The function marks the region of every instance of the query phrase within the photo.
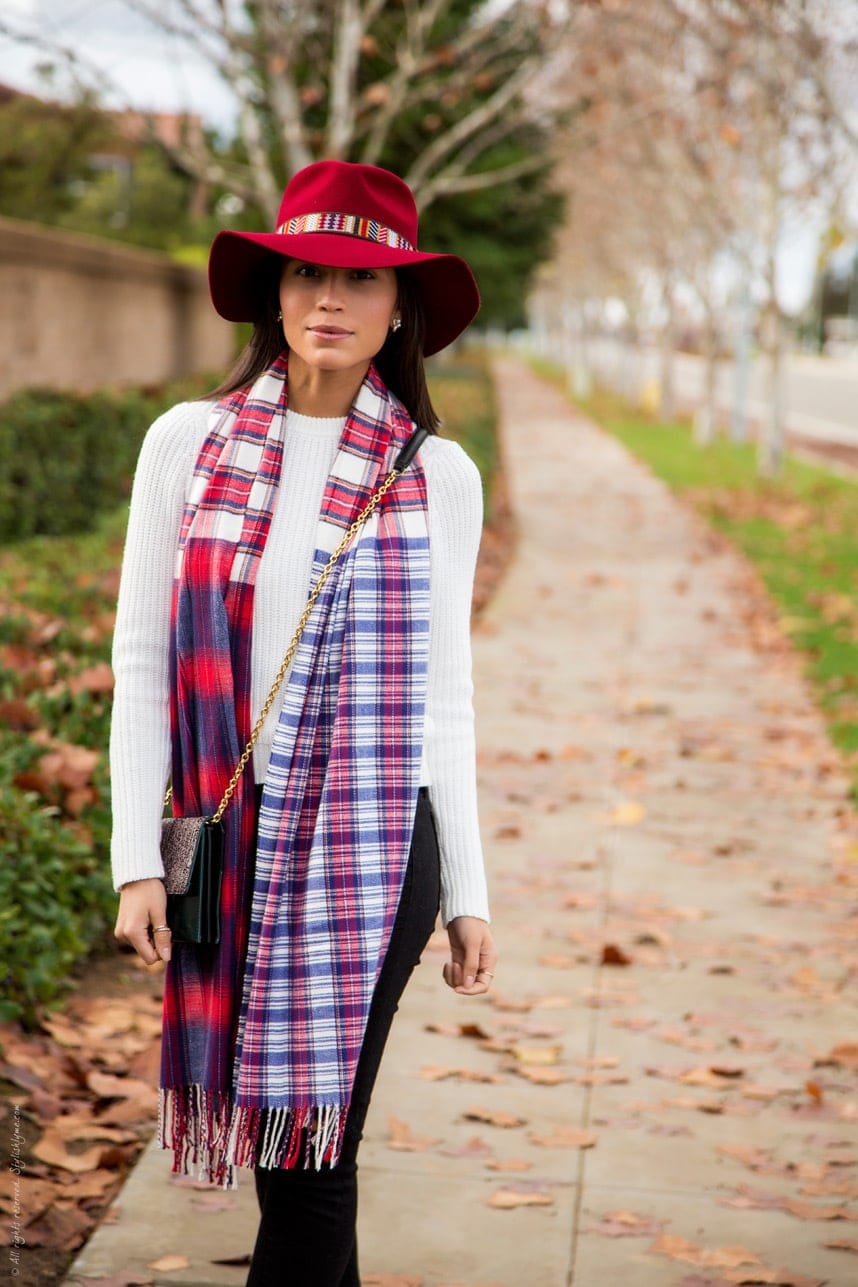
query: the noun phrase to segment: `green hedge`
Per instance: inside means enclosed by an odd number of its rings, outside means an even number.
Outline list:
[[[0,406],[0,543],[9,543],[37,535],[59,536],[92,529],[96,515],[117,505],[128,496],[144,431],[157,415],[182,396],[196,396],[214,382],[195,380],[146,389],[105,390],[83,395],[42,388],[21,389]]]

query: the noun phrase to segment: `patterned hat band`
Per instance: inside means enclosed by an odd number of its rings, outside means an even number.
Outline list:
[[[350,236],[393,248],[414,252],[414,247],[409,241],[394,230],[376,221],[364,217],[333,212],[314,212],[297,216],[286,221],[276,228],[278,235],[294,235],[304,233],[332,233]]]

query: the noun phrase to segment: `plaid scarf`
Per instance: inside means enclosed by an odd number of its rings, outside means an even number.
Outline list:
[[[173,1169],[226,1187],[237,1188],[236,1167],[336,1164],[372,995],[389,941],[408,857],[420,775],[428,650],[429,566],[425,479],[418,461],[396,483],[335,567],[306,628],[287,678],[263,793],[254,853],[255,798],[251,759],[224,817],[225,843],[221,940],[217,946],[175,943],[165,977],[158,1144],[174,1150]],[[194,473],[180,533],[174,590],[170,654],[173,794],[177,816],[213,814],[253,726],[249,699],[254,580],[270,526],[281,468],[287,394],[287,359],[283,353],[250,389],[230,395],[214,408]],[[371,366],[347,421],[323,496],[317,532],[313,584],[338,541],[384,476],[413,427],[406,411]]]

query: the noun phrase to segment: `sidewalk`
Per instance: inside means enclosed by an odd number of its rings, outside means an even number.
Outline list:
[[[365,1287],[699,1287],[743,1282],[843,1286],[858,1281],[858,1044],[855,974],[858,839],[836,763],[794,663],[759,606],[753,575],[643,468],[522,366],[506,360],[497,369],[512,497],[521,528],[518,557],[474,639],[481,811],[500,960],[493,996],[471,1003],[443,988],[440,936],[413,979],[393,1028],[362,1153],[360,1244]],[[170,1155],[149,1145],[105,1221],[78,1257],[67,1284],[137,1270],[168,1253],[185,1253],[190,1269],[150,1272],[153,1284],[242,1286],[248,1268],[211,1263],[251,1251],[257,1218],[251,1171],[241,1171],[239,1193],[198,1190],[169,1176]]]

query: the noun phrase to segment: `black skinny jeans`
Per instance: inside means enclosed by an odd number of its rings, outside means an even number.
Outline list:
[[[357,1199],[357,1154],[374,1085],[394,1015],[406,985],[434,928],[440,900],[440,868],[437,836],[427,788],[420,788],[409,858],[389,946],[375,989],[355,1079],[340,1159],[335,1168],[323,1164],[321,1170],[254,1167],[254,1176],[261,1217],[246,1287],[360,1287],[356,1235]]]

